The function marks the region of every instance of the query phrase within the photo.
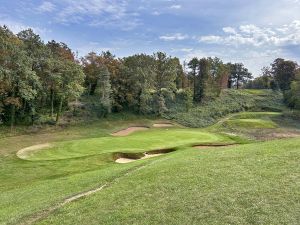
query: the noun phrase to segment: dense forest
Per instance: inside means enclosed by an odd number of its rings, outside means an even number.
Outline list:
[[[220,58],[193,58],[189,62],[181,64],[178,58],[169,56],[161,51],[151,55],[139,54],[119,59],[109,52],[103,52],[99,54],[92,52],[81,58],[76,57],[72,50],[64,43],[53,41],[46,43],[30,29],[15,34],[4,25],[0,30],[0,122],[7,125],[44,123],[53,124],[59,123],[64,111],[70,112],[75,116],[83,111],[94,112],[99,118],[104,117],[113,112],[130,111],[139,114],[151,114],[160,116],[171,110],[174,105],[179,105],[188,112],[194,105],[199,105],[210,102],[218,98],[224,89],[236,89],[245,88],[281,90],[284,94],[287,105],[293,108],[300,108],[300,72],[299,65],[295,62],[278,58],[268,67],[262,69],[262,75],[254,79],[248,69],[241,63],[224,63]]]

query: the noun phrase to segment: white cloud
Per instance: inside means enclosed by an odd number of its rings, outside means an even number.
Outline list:
[[[53,3],[46,1],[42,3],[37,9],[38,11],[42,13],[45,12],[50,12],[54,11],[56,7]]]
[[[154,11],[150,14],[157,16],[158,16],[162,14],[158,11]]]
[[[199,41],[207,43],[218,43],[223,41],[222,37],[213,35],[208,35],[210,36],[204,36],[200,37]]]
[[[171,4],[170,9],[181,9],[183,7],[180,5],[172,5]]]
[[[246,25],[242,25],[237,29],[230,27],[226,27],[222,30],[229,35],[217,36],[214,35],[202,36],[199,39],[200,42],[214,44],[231,45],[236,46],[245,45],[249,45],[257,47],[262,46],[277,46],[296,45],[300,44],[300,20],[296,20],[288,24],[284,25],[280,27],[260,27],[252,24]]]
[[[188,35],[186,35],[179,33],[175,33],[177,34],[169,35],[160,36],[159,39],[166,41],[173,41],[180,40],[184,40],[188,38]]]
[[[94,26],[104,26],[117,27],[123,30],[130,30],[136,27],[141,24],[138,18],[139,14],[135,13],[129,13],[127,10],[127,0],[96,0],[82,1],[66,0],[62,0],[63,5],[61,10],[58,14],[56,21],[63,24],[81,23],[85,22],[87,25]]]
[[[224,27],[223,30],[226,34],[227,33],[236,34],[236,30],[232,27]]]

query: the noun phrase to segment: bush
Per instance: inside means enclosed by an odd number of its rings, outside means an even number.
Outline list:
[[[281,111],[283,107],[283,98],[281,92],[274,92],[270,90],[265,90],[258,93],[245,91],[246,90],[224,90],[220,97],[210,101],[193,107],[187,113],[185,108],[183,104],[178,104],[171,108],[168,112],[164,114],[164,118],[174,120],[179,123],[185,126],[190,127],[205,127],[213,124],[217,122],[217,120],[231,113],[233,113],[250,110],[255,111],[270,111]]]

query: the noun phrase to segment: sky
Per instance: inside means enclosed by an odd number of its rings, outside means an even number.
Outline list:
[[[254,76],[258,76],[262,67],[267,66],[279,57],[296,61],[300,64],[300,0],[255,0],[251,1],[241,0],[116,0],[45,0],[0,0],[0,25],[6,25],[15,33],[30,27],[41,36],[44,41],[54,40],[64,42],[81,56],[93,51],[98,53],[109,50],[118,57],[123,57],[139,53],[151,54],[158,51],[162,51],[172,56],[180,58],[182,62],[187,61],[194,57],[219,57],[225,62],[243,62]]]

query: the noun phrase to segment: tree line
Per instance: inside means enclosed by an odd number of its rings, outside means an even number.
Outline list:
[[[263,67],[261,76],[247,82],[245,86],[246,88],[263,89],[268,89],[279,90],[283,91],[285,103],[291,108],[300,109],[300,66],[295,62],[290,60],[286,60],[281,58],[277,58],[269,67]]]
[[[222,90],[228,88],[242,88],[252,76],[242,63],[224,63],[218,58],[194,58],[187,63],[181,64],[178,58],[169,56],[165,53],[161,52],[154,53],[153,55],[139,54],[123,58],[117,58],[109,52],[103,52],[99,54],[92,52],[81,58],[77,58],[70,48],[64,43],[52,40],[45,44],[40,36],[29,29],[20,32],[16,34],[10,31],[8,27],[4,26],[0,28],[0,121],[11,126],[17,124],[33,124],[45,118],[54,124],[59,122],[63,111],[68,108],[82,105],[79,100],[90,102],[99,117],[103,117],[112,112],[129,111],[142,114],[152,114],[161,115],[175,104],[180,104],[188,111],[194,104],[198,104],[219,96]]]

